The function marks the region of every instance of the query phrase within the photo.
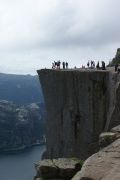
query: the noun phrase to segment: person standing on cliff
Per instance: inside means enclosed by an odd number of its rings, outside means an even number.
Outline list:
[[[100,69],[99,62],[99,60],[96,66],[97,69]]]
[[[65,62],[63,62],[62,65],[63,65],[63,69],[65,69]]]
[[[115,73],[118,69],[118,64],[115,64]]]
[[[91,60],[91,68],[93,69],[95,64],[93,63],[95,62]]]
[[[54,69],[54,63],[52,63],[52,69]]]
[[[58,62],[54,61],[54,66],[56,70],[57,67],[57,63]]]
[[[57,69],[60,69],[61,62],[59,61],[61,60],[57,61]]]
[[[66,62],[66,69],[68,69],[68,62]]]
[[[102,61],[102,70],[103,70],[107,69],[105,67],[105,63],[106,62]]]
[[[89,60],[87,64],[87,65],[89,69],[89,64],[90,66],[89,62]]]
[[[95,68],[95,62],[93,60],[93,68]]]

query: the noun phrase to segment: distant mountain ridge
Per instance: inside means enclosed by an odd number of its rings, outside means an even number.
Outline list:
[[[46,114],[43,97],[40,83],[37,76],[25,75],[6,74],[0,73],[0,152],[9,151],[17,151],[25,148],[35,144],[39,144],[40,142],[44,140],[43,137],[45,133],[45,120]]]
[[[16,104],[21,105],[25,105],[36,102],[40,102],[43,103],[43,97],[42,93],[41,86],[40,84],[37,76],[28,75],[24,75],[8,74],[0,73],[0,99],[4,100],[11,101]]]
[[[25,106],[18,106],[13,103],[3,100],[4,101],[0,101],[0,152],[11,151],[17,151],[23,149],[32,145],[38,144],[44,141],[43,136],[45,132],[45,112],[42,110],[41,105],[42,104],[37,103],[33,103],[29,105]]]

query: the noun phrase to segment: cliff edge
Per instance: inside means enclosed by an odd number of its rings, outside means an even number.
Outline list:
[[[77,157],[82,159],[86,159],[88,157],[92,154],[98,151],[98,144],[99,134],[104,131],[106,131],[110,128],[118,124],[119,124],[119,113],[116,118],[115,115],[116,107],[118,107],[116,94],[119,89],[119,74],[113,72],[109,70],[101,71],[103,70],[87,70],[83,71],[77,70],[54,70],[45,69],[41,70],[37,70],[42,87],[46,105],[47,113],[47,132],[46,136],[47,142],[47,147],[46,158],[71,157]]]

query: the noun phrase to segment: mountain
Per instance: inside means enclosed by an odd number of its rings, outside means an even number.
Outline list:
[[[44,103],[41,87],[37,76],[25,75],[6,74],[0,73],[0,152],[3,151],[8,151],[22,149],[24,148],[40,142],[43,140],[43,136],[45,133],[45,117],[46,115]]]
[[[3,151],[7,151],[23,149],[32,145],[40,142],[43,141],[43,137],[45,130],[45,122],[44,118],[45,118],[43,109],[41,109],[40,104],[33,103],[29,105],[25,106],[19,106],[14,104],[14,103],[3,100],[4,101],[0,101],[0,152]]]
[[[44,102],[42,93],[41,86],[40,84],[37,76],[25,75],[6,74],[1,73],[0,74],[0,99],[4,100],[11,101],[19,105],[25,105],[36,102],[39,102],[43,103]]]

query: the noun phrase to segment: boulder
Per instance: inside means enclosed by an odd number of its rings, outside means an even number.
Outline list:
[[[41,161],[35,165],[37,173],[36,177],[50,178],[54,179],[53,178],[57,179],[60,178],[58,179],[64,178],[71,179],[76,173],[77,172],[81,169],[82,165],[82,162],[80,160],[71,158],[60,158],[58,159],[52,159],[54,160],[46,159]]]
[[[105,133],[101,133],[99,137],[99,144],[100,148],[106,147],[107,146],[113,142],[117,139],[117,134],[113,132],[103,132]]]
[[[55,165],[52,160],[48,159],[46,159],[39,162],[39,163],[35,165],[35,166],[37,173],[37,177],[52,178],[54,178],[58,176],[58,169]]]
[[[75,174],[77,172],[81,169],[82,165],[81,166],[81,162],[76,159],[65,158],[62,158],[55,160],[54,158],[53,163],[58,167],[59,171],[59,177],[64,178],[72,178]]]
[[[112,132],[116,133],[120,133],[120,125],[119,125],[115,127],[110,130]]]
[[[106,180],[119,180],[120,178],[120,139],[115,140],[113,143],[108,146],[104,148],[103,149],[86,160],[82,168],[72,179],[73,180],[88,180],[86,179],[93,180],[101,180],[99,179]]]

